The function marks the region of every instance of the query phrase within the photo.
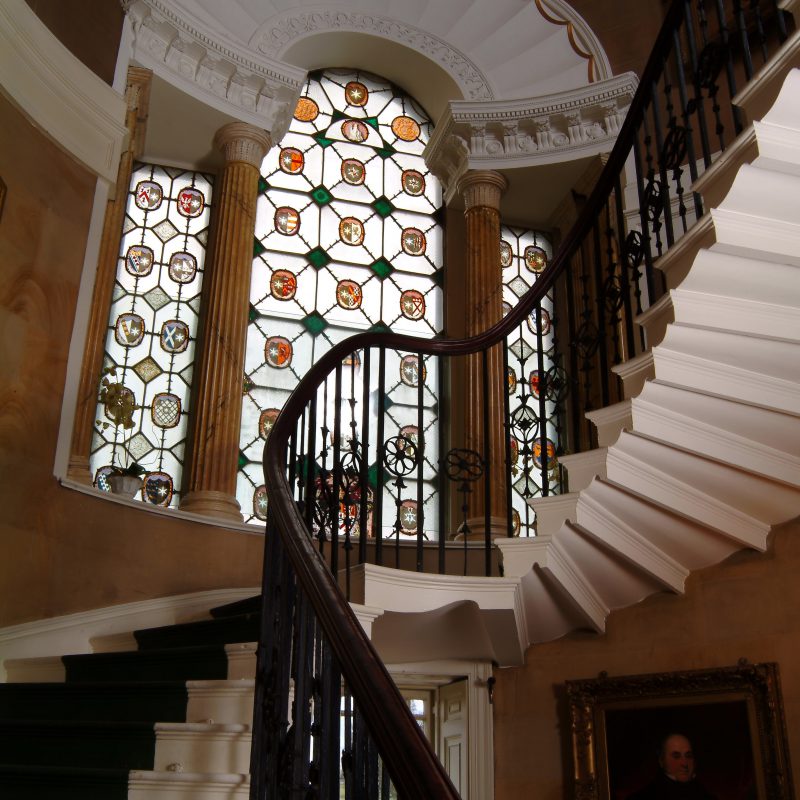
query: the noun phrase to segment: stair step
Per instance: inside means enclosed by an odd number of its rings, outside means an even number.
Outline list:
[[[93,797],[102,800],[125,800],[128,796],[128,769],[112,769],[0,764],[0,794],[4,800],[71,800],[88,800]]]
[[[0,718],[7,720],[44,720],[56,718],[78,720],[161,721],[182,721],[186,719],[187,691],[186,682],[176,681],[141,683],[111,681],[99,683],[52,684],[48,683],[0,684]]]
[[[128,800],[169,800],[176,797],[189,798],[193,800],[249,800],[249,775],[232,773],[196,773],[173,771],[144,771],[136,770],[129,773]]]
[[[760,481],[729,466],[715,465],[706,459],[672,448],[667,445],[630,434],[623,434],[616,446],[608,451],[608,475],[609,479],[666,507],[684,514],[729,536],[744,546],[764,551],[771,518],[776,515],[768,497],[761,496],[760,492],[771,487],[767,480]]]
[[[260,594],[240,600],[210,609],[210,615],[214,618],[221,618],[245,614],[260,613],[262,605],[262,596]]]
[[[135,631],[134,635],[140,650],[146,650],[205,645],[224,644],[236,642],[248,642],[259,638],[260,630],[260,614],[233,615],[216,619],[204,620]]]
[[[650,383],[642,395],[632,401],[633,427],[638,433],[725,463],[736,464],[742,469],[800,487],[800,418],[775,411],[739,403],[699,392],[695,392],[655,381]]]
[[[155,727],[156,740],[154,761],[144,766],[153,766],[155,771],[174,771],[178,769],[185,772],[246,773],[250,770],[251,728],[247,724],[191,723],[157,723]]]
[[[652,350],[659,381],[759,406],[796,414],[800,413],[800,351],[796,344],[770,339],[763,339],[678,325],[673,325],[662,343]]]
[[[606,477],[606,447],[599,447],[592,450],[560,456],[558,461],[567,469],[568,484],[571,492],[579,492],[588,487],[596,476],[603,478]]]
[[[0,750],[4,762],[16,764],[130,769],[135,768],[146,769],[153,766],[156,740],[153,724],[145,722],[76,721],[72,720],[4,720],[0,725]]]
[[[700,569],[723,560],[740,547],[728,537],[713,529],[699,524],[620,485],[608,480],[597,480],[584,495],[602,507],[604,514],[612,520],[617,521],[647,540],[649,544],[689,571]]]
[[[152,681],[202,679],[223,679],[227,677],[228,667],[224,646],[214,645],[113,653],[103,653],[63,656],[67,682],[100,681],[124,681],[129,680]]]
[[[186,685],[188,692],[188,701],[185,718],[187,722],[226,723],[248,723],[252,722],[255,682],[253,678],[235,680],[213,681],[188,681]]]
[[[604,449],[616,442],[621,432],[631,428],[632,424],[631,411],[631,400],[627,399],[609,406],[586,412],[585,416],[595,427],[599,447]]]

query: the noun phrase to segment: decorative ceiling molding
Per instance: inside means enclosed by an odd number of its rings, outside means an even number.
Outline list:
[[[293,10],[274,16],[258,29],[250,41],[251,47],[272,58],[279,59],[294,42],[311,35],[328,32],[341,31],[363,33],[387,39],[418,51],[444,68],[462,90],[463,96],[472,100],[490,100],[494,98],[494,93],[487,78],[475,64],[465,55],[438,37],[403,22],[376,14],[333,10],[323,7],[309,9],[305,6],[302,11]]]
[[[468,169],[506,169],[561,162],[609,151],[612,147],[637,88],[638,80],[633,72],[628,73],[563,93],[521,100],[481,102],[452,101],[436,128],[423,155],[432,172],[443,182],[448,200],[452,197],[459,179]]]
[[[569,43],[575,53],[582,58],[586,58],[589,83],[605,80],[613,76],[609,61],[599,40],[589,26],[581,16],[574,11],[565,0],[535,0],[536,8],[544,19],[555,25],[566,25]]]
[[[196,20],[183,13],[175,0],[124,0],[123,6],[133,27],[134,36],[133,55],[137,62],[152,69],[157,74],[203,102],[239,120],[253,124],[269,131],[277,142],[288,127],[298,94],[305,78],[305,71],[245,49],[240,45],[229,40],[220,32],[207,30]]]

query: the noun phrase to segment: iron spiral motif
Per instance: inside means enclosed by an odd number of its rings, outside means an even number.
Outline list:
[[[403,499],[402,493],[406,486],[403,478],[411,474],[417,467],[419,456],[419,451],[417,446],[411,439],[399,434],[386,440],[383,446],[383,464],[387,471],[395,477],[391,484],[396,488],[395,501],[396,510],[393,535],[399,543],[400,534],[404,527],[402,523]],[[418,532],[421,527],[421,509],[417,509],[416,528]]]

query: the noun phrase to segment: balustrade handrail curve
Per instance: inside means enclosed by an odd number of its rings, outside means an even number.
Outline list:
[[[503,319],[476,337],[456,339],[441,338],[427,339],[385,332],[363,332],[338,343],[315,363],[297,386],[275,422],[265,446],[264,463],[265,483],[269,499],[269,528],[280,533],[300,585],[307,594],[338,659],[343,674],[396,783],[401,798],[455,798],[459,797],[409,712],[386,669],[346,601],[327,564],[315,548],[287,480],[287,452],[295,426],[306,404],[347,355],[371,346],[429,355],[461,356],[480,352],[494,345],[521,324],[552,287],[595,224],[616,185],[640,129],[648,103],[654,102],[655,88],[689,6],[688,0],[674,0],[667,12],[636,93],[607,162],[580,215],[549,264],[526,295]]]

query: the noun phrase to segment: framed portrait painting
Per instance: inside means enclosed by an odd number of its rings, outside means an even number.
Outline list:
[[[676,796],[706,800],[790,800],[794,798],[777,664],[740,664],[735,667],[570,681],[566,683],[569,707],[575,800],[648,800]]]

